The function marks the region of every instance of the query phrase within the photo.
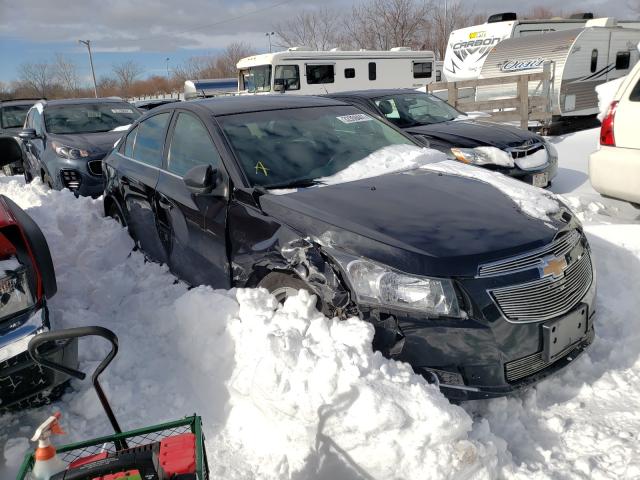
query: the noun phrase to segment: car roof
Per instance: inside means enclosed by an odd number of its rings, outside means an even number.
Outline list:
[[[16,99],[12,100],[6,100],[0,101],[0,107],[6,106],[21,105],[32,105],[38,102],[42,101],[42,99]]]
[[[216,97],[207,99],[191,100],[184,102],[168,104],[155,108],[153,112],[158,112],[162,109],[184,108],[195,107],[195,106],[207,109],[215,116],[220,116],[261,111],[316,107],[335,106],[347,106],[348,104],[339,100],[326,97],[295,95],[288,94],[269,94],[265,95],[247,95]]]
[[[368,98],[370,99],[400,94],[425,94],[427,93],[413,89],[405,88],[403,89],[378,89],[358,90],[338,92],[329,94],[328,96],[334,98],[349,97],[364,98]]]
[[[85,104],[108,103],[127,103],[126,101],[120,98],[114,97],[106,97],[104,98],[78,98],[64,99],[52,100],[36,102],[34,103],[41,103],[46,106],[67,105]]]

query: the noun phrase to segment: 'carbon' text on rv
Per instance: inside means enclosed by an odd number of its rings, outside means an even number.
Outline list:
[[[458,50],[463,48],[467,48],[485,46],[492,45],[501,41],[501,39],[497,37],[474,40],[463,42],[459,42],[453,45],[453,50]]]

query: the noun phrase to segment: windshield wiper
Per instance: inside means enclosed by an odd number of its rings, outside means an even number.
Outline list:
[[[291,181],[267,185],[261,187],[267,189],[274,189],[297,188],[305,188],[326,183],[316,179],[297,179]]]

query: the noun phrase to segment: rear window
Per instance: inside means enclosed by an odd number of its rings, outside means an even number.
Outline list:
[[[636,83],[629,97],[630,102],[631,101],[636,102],[640,101],[640,78]]]
[[[65,105],[58,105],[48,106],[43,113],[47,132],[55,134],[72,134],[106,132],[131,124],[141,115],[140,111],[130,104],[122,102],[118,103],[99,103],[93,104],[89,103]]]
[[[19,128],[23,127],[28,112],[32,105],[13,105],[0,108],[0,116],[2,128]]]

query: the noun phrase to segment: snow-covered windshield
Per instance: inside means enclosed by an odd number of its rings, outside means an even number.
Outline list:
[[[318,179],[335,175],[357,162],[386,147],[397,145],[415,145],[412,141],[391,127],[353,107],[347,106],[332,106],[257,112],[220,117],[219,120],[238,157],[241,166],[252,185],[268,188],[304,187],[317,183]]]
[[[114,103],[83,103],[67,105],[49,106],[44,112],[45,125],[48,132],[55,134],[69,134],[88,133],[107,132],[119,127],[133,123],[141,114],[139,110],[130,104],[122,102]]]
[[[434,96],[424,93],[401,93],[374,99],[375,103],[379,110],[389,121],[402,128],[406,128],[421,125],[426,125],[454,120],[459,117],[462,113],[444,101]]]

